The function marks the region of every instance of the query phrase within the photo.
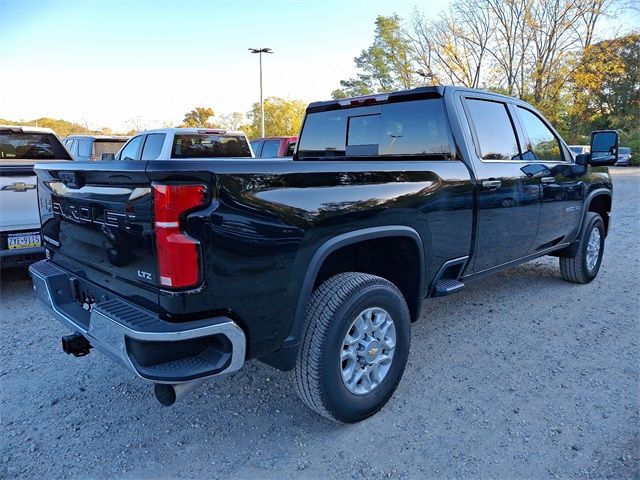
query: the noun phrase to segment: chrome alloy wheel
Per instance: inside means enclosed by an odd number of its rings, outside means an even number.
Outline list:
[[[388,312],[381,308],[373,307],[365,310],[358,315],[349,328],[343,342],[340,354],[341,370],[343,383],[350,392],[357,395],[365,395],[371,392],[382,382],[389,371],[392,364],[396,343],[396,331],[394,322]]]
[[[593,271],[597,264],[599,258],[601,245],[601,236],[599,228],[593,228],[589,236],[587,246],[586,261],[587,267],[590,272]]]

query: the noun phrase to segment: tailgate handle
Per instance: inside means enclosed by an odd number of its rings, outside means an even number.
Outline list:
[[[58,173],[60,179],[66,187],[70,188],[74,188],[78,189],[84,187],[84,179],[76,172],[66,172],[62,171]]]

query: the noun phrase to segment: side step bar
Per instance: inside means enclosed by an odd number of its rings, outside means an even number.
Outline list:
[[[444,279],[435,282],[433,292],[433,297],[440,297],[450,295],[457,292],[461,290],[465,287],[464,283],[457,280],[451,279]]]

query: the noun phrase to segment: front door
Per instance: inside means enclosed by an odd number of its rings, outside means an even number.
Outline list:
[[[588,169],[574,164],[568,151],[563,147],[556,134],[536,112],[522,106],[515,106],[514,110],[522,128],[523,140],[523,158],[536,162],[538,166],[541,192],[540,222],[533,250],[541,250],[555,245],[564,241],[573,239],[580,224],[583,201],[587,193],[588,187],[583,179]]]

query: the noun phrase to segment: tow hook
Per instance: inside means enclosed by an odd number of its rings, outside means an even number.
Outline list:
[[[68,354],[72,354],[76,357],[81,357],[89,354],[91,348],[93,348],[89,341],[84,337],[78,333],[62,337],[62,347],[64,352]]]

